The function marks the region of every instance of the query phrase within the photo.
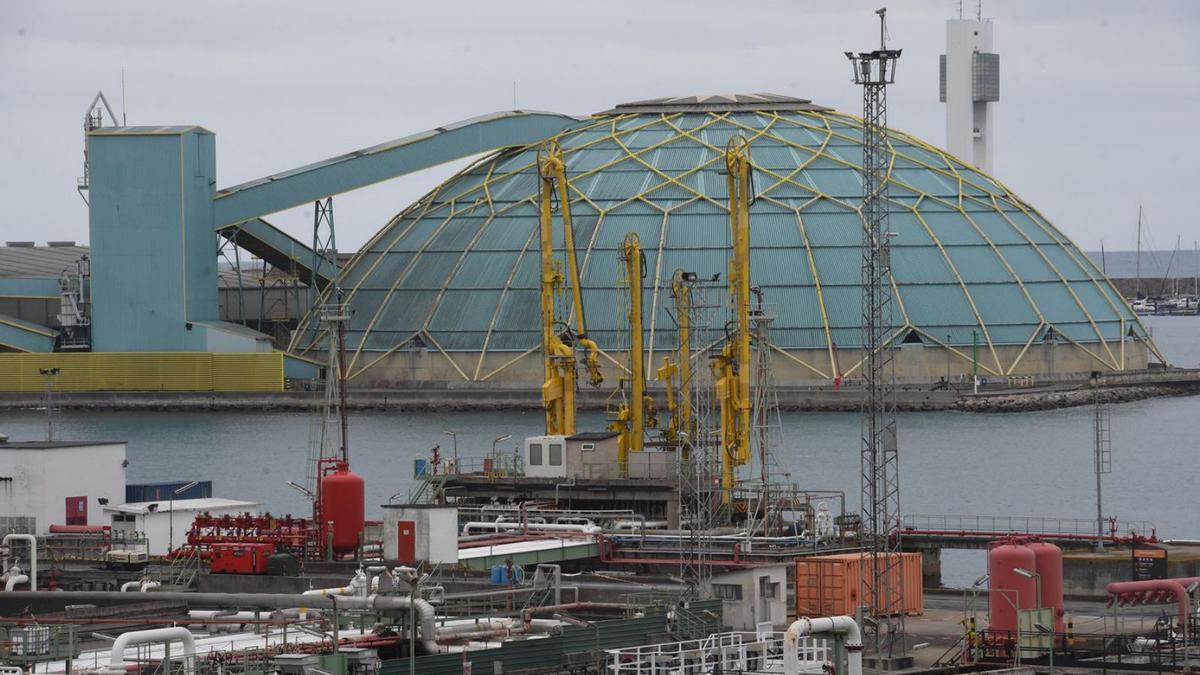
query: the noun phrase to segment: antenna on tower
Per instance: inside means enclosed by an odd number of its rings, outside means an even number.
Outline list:
[[[887,179],[890,156],[887,122],[887,85],[892,84],[901,50],[886,48],[886,7],[875,11],[880,19],[881,46],[876,51],[845,54],[854,67],[854,82],[863,88],[863,183],[861,260],[864,401],[861,411],[861,498],[863,547],[859,595],[865,605],[858,610],[864,626],[865,646],[872,651],[875,666],[886,670],[911,666],[912,658],[907,655],[903,609],[899,599],[904,597],[903,575],[897,573],[900,562],[901,540],[894,359],[892,344],[893,309],[890,288],[891,279],[888,183]]]
[[[125,69],[122,66],[121,73],[121,92],[122,114],[122,126],[128,126],[126,114],[127,110],[126,105]]]
[[[87,148],[87,134],[94,130],[104,126],[104,116],[106,112],[111,123],[114,127],[117,122],[117,118],[102,91],[98,91],[86,110],[83,120],[83,128],[85,136],[84,158],[82,176],[77,178],[77,191],[83,201],[88,205],[87,193],[90,183],[90,172]]]

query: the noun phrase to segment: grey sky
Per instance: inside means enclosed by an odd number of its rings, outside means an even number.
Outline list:
[[[0,192],[4,199],[0,240],[87,239],[87,210],[73,189],[82,164],[81,114],[96,90],[102,89],[121,114],[120,68],[125,67],[129,124],[200,124],[217,133],[218,182],[221,187],[487,112],[511,108],[515,79],[518,107],[583,115],[625,101],[668,95],[767,91],[803,97],[852,113],[862,105],[842,51],[872,47],[877,39],[876,2],[706,1],[571,2],[558,1],[333,3],[326,2],[90,3],[0,0]],[[1181,234],[1187,248],[1200,234],[1194,203],[1200,146],[1193,122],[1200,116],[1200,56],[1193,44],[1200,25],[1200,4],[1191,2],[1022,2],[986,2],[983,15],[993,17],[1002,67],[994,173],[1085,248],[1132,249],[1138,201],[1144,203],[1153,245],[1168,249]],[[944,20],[957,14],[957,1],[890,2],[890,41],[905,50],[890,101],[891,124],[943,147],[945,110],[937,100],[937,60],[944,44]],[[335,198],[340,249],[356,248],[398,211],[449,174],[449,166]],[[311,206],[268,218],[303,239],[310,238]]]

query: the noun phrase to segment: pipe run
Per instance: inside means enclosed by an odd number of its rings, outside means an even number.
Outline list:
[[[1111,606],[1114,602],[1119,606],[1161,603],[1173,598],[1178,606],[1178,616],[1180,625],[1185,625],[1190,611],[1190,598],[1186,587],[1194,583],[1200,583],[1200,577],[1184,577],[1179,578],[1109,583],[1106,587],[1107,599],[1107,606]]]
[[[157,601],[185,603],[189,608],[199,607],[280,609],[311,608],[338,610],[365,610],[394,616],[403,611],[414,610],[419,618],[421,644],[430,653],[438,653],[436,638],[437,631],[435,608],[427,600],[405,596],[381,596],[373,595],[365,597],[254,593],[200,593],[167,591],[154,594]],[[40,591],[20,593],[31,601],[43,600],[66,604],[127,602],[133,599],[131,593],[84,591]]]
[[[794,675],[800,673],[798,650],[798,642],[801,637],[830,633],[838,634],[844,636],[848,662],[847,675],[863,675],[862,660],[863,642],[860,628],[853,618],[848,616],[834,616],[811,619],[806,617],[798,619],[786,629],[784,643],[784,672],[788,675]]]
[[[485,530],[499,532],[519,531],[540,532],[578,532],[586,534],[594,534],[599,533],[603,530],[595,525],[551,523],[540,524],[536,523],[504,522],[473,521],[465,524],[462,529],[462,534],[470,534]]]
[[[14,574],[9,576],[5,584],[4,592],[13,592],[16,586],[23,583],[29,582],[30,579],[28,575],[22,574]]]
[[[0,542],[0,547],[6,548],[6,556],[10,541],[19,540],[27,542],[29,547],[30,565],[29,577],[30,591],[37,591],[36,587],[38,575],[38,562],[37,541],[35,536],[30,534],[6,534]]]
[[[194,671],[196,651],[196,645],[194,637],[188,629],[183,627],[171,627],[147,630],[127,632],[118,636],[113,644],[108,665],[104,672],[111,675],[124,675],[126,671],[124,656],[127,648],[132,645],[147,643],[159,643],[168,644],[175,641],[183,642],[184,652],[185,673],[191,675]]]

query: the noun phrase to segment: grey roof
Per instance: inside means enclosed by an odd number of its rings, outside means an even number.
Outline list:
[[[211,134],[212,132],[198,125],[164,125],[162,126],[144,126],[104,127],[88,132],[88,135],[95,136],[120,135],[180,135],[194,130],[204,133]]]
[[[656,98],[618,104],[615,108],[598,114],[648,113],[715,112],[753,110],[762,111],[828,111],[830,108],[814,104],[810,100],[768,93],[734,94]]]
[[[58,278],[64,270],[89,253],[89,247],[76,245],[66,246],[43,246],[7,245],[0,248],[0,278]]]

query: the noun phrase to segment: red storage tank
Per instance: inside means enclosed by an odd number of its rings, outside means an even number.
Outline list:
[[[1048,542],[1035,541],[1026,544],[1026,547],[1034,552],[1036,561],[1034,570],[1040,575],[1041,595],[1041,606],[1054,608],[1055,615],[1055,631],[1060,633],[1065,632],[1064,619],[1063,574],[1063,565],[1062,550],[1057,546]]]
[[[364,481],[362,477],[350,471],[347,464],[339,460],[326,466],[320,483],[322,525],[325,536],[323,543],[329,541],[329,528],[332,528],[333,552],[336,556],[351,553],[357,550],[361,534],[364,530]]]
[[[1023,609],[1032,609],[1038,606],[1035,580],[1015,573],[1014,568],[1036,570],[1036,555],[1030,548],[1010,541],[994,542],[988,552],[989,598],[989,630],[1016,633],[1018,626],[1016,607]]]

